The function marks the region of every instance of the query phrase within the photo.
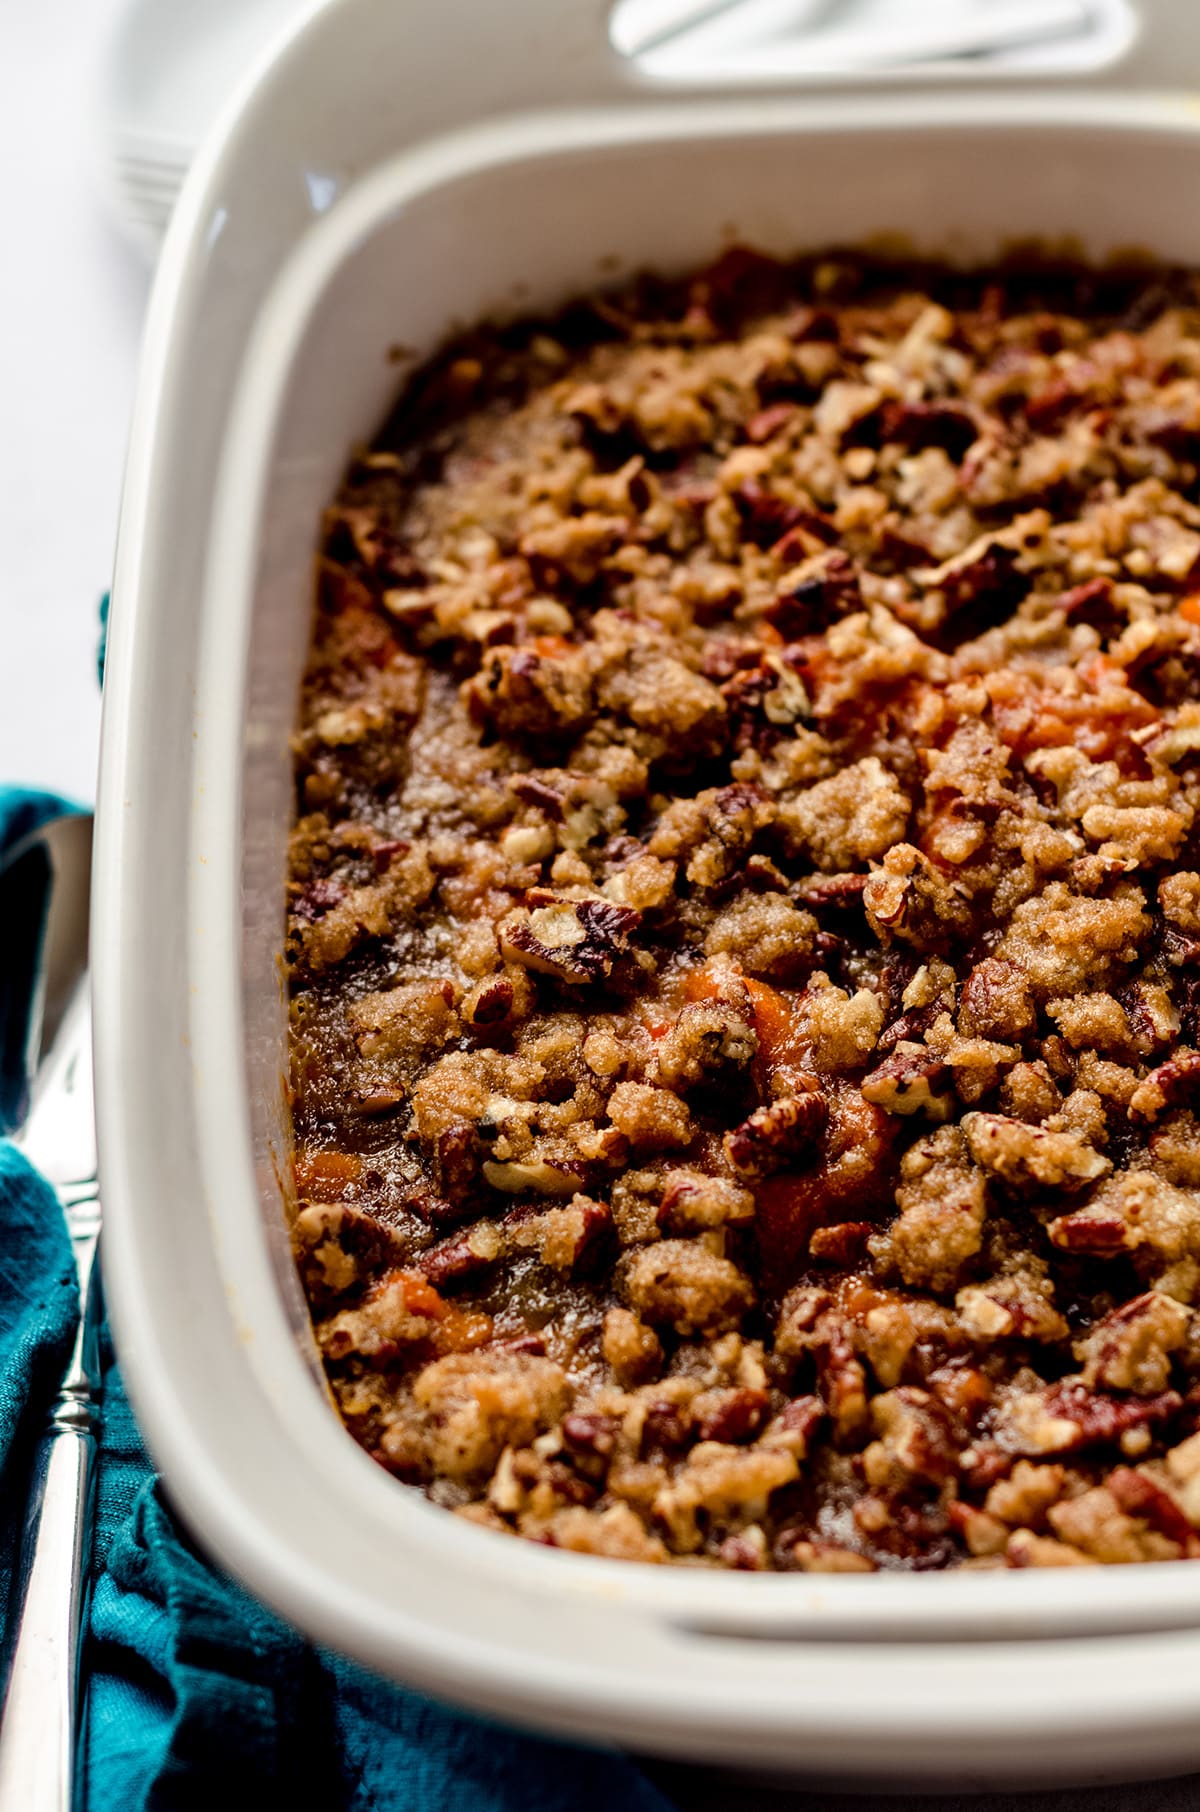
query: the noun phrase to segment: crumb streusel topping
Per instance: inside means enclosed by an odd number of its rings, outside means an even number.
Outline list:
[[[1200,665],[1200,284],[1187,275],[890,270],[840,256],[787,268],[735,251],[696,279],[582,303],[560,319],[462,340],[413,386],[330,510],[300,728],[289,903],[299,1260],[332,1390],[349,1429],[380,1463],[468,1519],[556,1546],[622,1558],[758,1569],[1069,1565],[1200,1556]]]

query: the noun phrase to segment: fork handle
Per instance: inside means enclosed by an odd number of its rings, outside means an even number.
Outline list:
[[[87,1597],[98,1413],[97,1317],[93,1300],[97,1231],[74,1235],[83,1306],[72,1357],[37,1450],[10,1610],[9,1674],[0,1728],[0,1812],[73,1812],[83,1799],[76,1791],[78,1740],[81,1727],[81,1637]]]

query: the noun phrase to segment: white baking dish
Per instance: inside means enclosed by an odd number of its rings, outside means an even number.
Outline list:
[[[1200,1765],[1200,1567],[935,1576],[763,1577],[645,1568],[550,1552],[466,1526],[385,1477],[344,1433],[323,1393],[284,1236],[283,1006],[278,963],[290,781],[287,742],[308,628],[317,521],[353,443],[372,431],[397,380],[390,347],[420,357],[472,316],[544,304],[646,264],[677,270],[706,259],[730,233],[779,252],[902,232],[921,250],[985,258],[1016,237],[1067,238],[1095,257],[1131,245],[1199,264],[1200,105],[1179,84],[1200,73],[1200,8],[1156,0],[1122,62],[1065,87],[876,80],[869,90],[660,87],[608,50],[598,0],[441,0],[436,8],[341,0],[312,14],[243,94],[190,178],[164,252],[151,312],[122,513],[107,681],[94,939],[106,1278],[125,1371],[142,1424],[182,1515],[213,1554],[296,1623],[386,1672],[457,1701],[542,1727],[667,1751],[835,1776],[974,1782],[1149,1773]]]

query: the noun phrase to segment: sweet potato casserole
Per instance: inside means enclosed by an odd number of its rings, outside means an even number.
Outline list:
[[[557,321],[471,335],[416,380],[329,512],[299,733],[289,901],[297,1253],[331,1387],[348,1428],[379,1463],[467,1519],[565,1549],[655,1562],[816,1571],[1114,1563],[1200,1556],[1200,993],[1200,283],[1183,273],[898,270],[839,255],[786,268],[738,251],[694,279],[581,303]]]

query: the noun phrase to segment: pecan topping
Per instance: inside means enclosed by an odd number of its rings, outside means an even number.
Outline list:
[[[684,1091],[699,1084],[736,1076],[757,1055],[759,1042],[749,1017],[730,1003],[716,1001],[689,1003],[683,1007],[677,1021],[660,1042],[657,1055],[659,1074],[666,1086]]]
[[[868,878],[865,874],[845,874],[813,875],[803,880],[796,889],[796,896],[803,904],[818,910],[824,908],[850,910],[861,906]]]
[[[470,1023],[480,1025],[494,1025],[507,1019],[512,1009],[514,994],[513,984],[507,976],[500,975],[487,978],[463,1002],[462,1017]]]
[[[297,728],[287,897],[296,1254],[331,1387],[349,1427],[378,1464],[479,1525],[580,1554],[746,1571],[1070,1566],[1200,1558],[1200,376],[1200,276],[877,268],[842,251],[782,265],[738,248],[709,270],[584,301],[561,318],[472,330],[422,372],[374,446],[356,455],[328,515]]]
[[[911,451],[920,451],[929,447],[938,447],[949,453],[957,464],[978,437],[979,429],[969,412],[952,404],[935,401],[897,401],[886,403],[882,413],[881,437],[886,441],[899,442]]]
[[[445,1129],[437,1138],[436,1161],[442,1192],[451,1202],[462,1203],[470,1200],[477,1186],[484,1149],[483,1143],[475,1126],[457,1121]]]
[[[692,1403],[697,1439],[732,1443],[744,1441],[757,1431],[763,1419],[768,1403],[767,1391],[743,1387],[704,1393]]]
[[[1167,1391],[1148,1397],[1129,1399],[1094,1392],[1081,1383],[1068,1382],[1018,1399],[999,1427],[996,1436],[1008,1451],[1040,1456],[1113,1445],[1135,1430],[1156,1430],[1176,1417],[1183,1403],[1179,1392]]]
[[[1184,1306],[1158,1291],[1147,1292],[1119,1306],[1098,1322],[1077,1349],[1085,1361],[1083,1380],[1087,1386],[1134,1392],[1143,1396],[1155,1396],[1170,1383],[1171,1355],[1182,1347],[1187,1337],[1190,1318]]]
[[[560,822],[564,814],[565,795],[536,774],[528,773],[519,773],[510,777],[509,786],[518,799],[539,809],[550,819]]]
[[[621,1425],[619,1417],[594,1411],[584,1412],[576,1411],[565,1416],[562,1423],[562,1435],[564,1446],[572,1453],[607,1462],[613,1454]]]
[[[1105,1256],[1122,1250],[1133,1243],[1128,1225],[1118,1214],[1084,1210],[1055,1218],[1048,1226],[1049,1235],[1054,1244],[1064,1250],[1084,1255]]]
[[[1143,1123],[1151,1123],[1168,1107],[1180,1101],[1194,1099],[1200,1091],[1200,1051],[1181,1051],[1174,1057],[1150,1072],[1134,1093],[1129,1108],[1129,1119]]]
[[[978,1112],[963,1116],[962,1127],[976,1163],[1012,1188],[1029,1186],[1078,1190],[1106,1174],[1112,1167],[1080,1134],[1073,1131],[1053,1132],[1002,1115]]]
[[[828,1105],[820,1089],[813,1088],[799,1094],[789,1096],[757,1109],[738,1127],[725,1135],[725,1149],[730,1162],[739,1175],[749,1180],[755,1180],[787,1167],[819,1138],[828,1117]]]
[[[1019,967],[1010,961],[988,958],[973,967],[962,988],[958,1026],[966,1035],[994,1038],[1004,1041],[1018,1040],[1032,1029],[1036,1018],[1027,979]]]
[[[1179,1543],[1189,1553],[1195,1553],[1196,1540],[1189,1522],[1174,1497],[1146,1472],[1118,1466],[1108,1477],[1107,1484],[1122,1510],[1131,1516],[1139,1517],[1164,1536]]]
[[[874,1230],[872,1223],[859,1221],[818,1228],[813,1232],[809,1244],[810,1256],[817,1262],[849,1267],[859,1262],[864,1254],[868,1238]]]
[[[863,1097],[893,1114],[905,1116],[921,1113],[935,1122],[947,1120],[953,1110],[953,1096],[944,1089],[950,1073],[946,1064],[923,1046],[912,1046],[896,1050],[866,1076],[861,1085]]]
[[[599,899],[576,900],[538,890],[530,896],[534,908],[520,908],[507,916],[498,927],[502,953],[509,959],[570,984],[581,985],[609,977],[618,961],[629,952],[631,936],[642,922],[638,911]]]
[[[863,607],[857,572],[847,555],[838,549],[811,558],[785,579],[782,589],[763,614],[789,641],[828,627],[834,621]]]
[[[504,1240],[501,1231],[492,1223],[485,1221],[450,1239],[428,1249],[420,1258],[421,1269],[428,1282],[439,1290],[460,1286],[477,1279],[495,1266],[503,1254]]]

